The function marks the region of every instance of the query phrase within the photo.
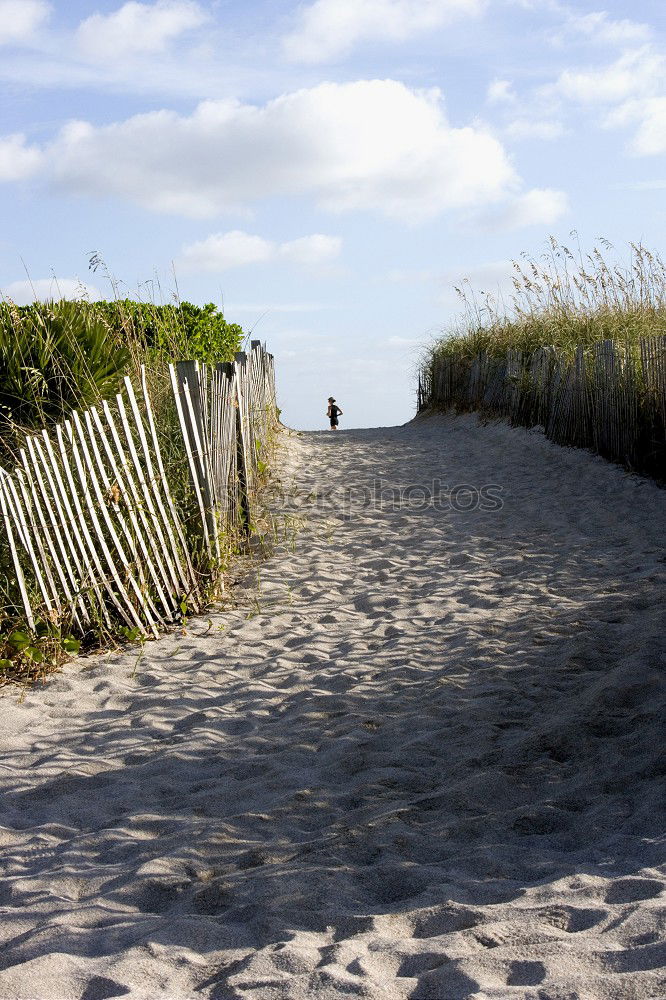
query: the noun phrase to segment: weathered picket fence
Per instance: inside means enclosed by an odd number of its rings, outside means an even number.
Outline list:
[[[27,437],[17,466],[11,473],[0,469],[0,508],[16,591],[14,607],[34,630],[37,618],[57,622],[66,614],[79,634],[119,624],[141,633],[157,634],[158,627],[202,607],[204,582],[209,583],[220,563],[220,538],[234,529],[248,529],[262,458],[277,419],[273,358],[254,340],[250,354],[237,354],[235,362],[211,366],[186,361],[169,366],[177,416],[168,464],[164,458],[144,370],[139,390],[125,377],[124,390],[113,400],[72,415],[53,429]],[[186,461],[189,472],[189,489],[180,469]],[[175,499],[175,490],[188,495]]]
[[[431,407],[464,411],[477,410],[488,415],[508,418],[512,424],[529,427],[541,426],[548,438],[559,444],[587,448],[634,471],[662,479],[666,478],[666,336],[642,339],[635,348],[607,340],[599,342],[588,350],[578,349],[572,362],[566,362],[551,348],[541,348],[530,354],[510,349],[502,358],[482,353],[472,359],[448,355],[436,356],[419,374],[418,411]]]
[[[261,457],[275,419],[275,388],[273,358],[261,349],[258,341],[254,342],[251,354],[238,353],[234,363],[223,363],[214,367],[190,361],[170,366],[170,375],[200,519],[200,533],[209,556],[219,558],[219,527],[234,523],[250,524],[251,497],[255,495],[264,461]]]

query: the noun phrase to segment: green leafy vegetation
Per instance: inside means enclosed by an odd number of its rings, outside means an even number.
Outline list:
[[[110,302],[60,301],[18,306],[10,301],[0,302],[0,465],[10,471],[18,462],[19,449],[24,446],[26,434],[35,433],[67,419],[73,410],[86,408],[117,395],[127,374],[137,384],[142,365],[145,370],[163,458],[169,469],[170,488],[183,523],[187,524],[194,505],[187,462],[178,443],[177,419],[167,369],[168,362],[187,359],[210,363],[231,361],[246,337],[240,325],[227,323],[222,312],[212,303],[200,307],[188,302],[160,305],[117,298]],[[36,682],[81,649],[81,640],[68,634],[73,622],[66,620],[39,622],[35,630],[28,629],[16,600],[16,581],[5,531],[0,532],[0,686],[9,681]],[[83,642],[86,647],[123,641],[132,643],[143,640],[140,630],[120,625],[111,635],[100,618]],[[180,606],[184,620],[188,611],[185,597]]]
[[[12,628],[6,620],[0,639],[0,685],[9,682],[34,682],[43,678],[64,662],[77,654],[81,647],[81,641],[69,635],[67,630],[59,625],[49,621],[37,621],[34,631],[24,626]]]
[[[0,303],[0,415],[6,426],[39,427],[59,420],[74,408],[88,405],[117,391],[120,378],[130,368],[131,351],[102,319],[77,303],[62,301],[57,303],[37,304],[28,308],[18,308],[9,303]]]
[[[63,419],[74,409],[88,406],[117,393],[124,375],[136,373],[143,363],[150,368],[163,367],[167,360],[192,359],[210,363],[231,360],[240,347],[245,333],[239,325],[227,323],[222,314],[212,302],[201,307],[185,302],[174,305],[156,305],[124,299],[91,303],[65,301],[42,303],[19,307],[10,302],[0,302],[0,436],[4,454],[14,445],[17,431],[48,426]]]
[[[149,361],[156,361],[163,358],[196,360],[207,363],[232,360],[235,352],[239,351],[245,334],[239,324],[229,324],[213,302],[200,307],[188,302],[170,305],[157,305],[125,299],[82,305],[104,319],[111,330],[139,345]]]

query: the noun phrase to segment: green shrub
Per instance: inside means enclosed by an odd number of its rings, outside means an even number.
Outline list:
[[[212,302],[200,307],[186,301],[175,305],[157,305],[124,299],[115,301],[84,304],[88,308],[102,315],[111,328],[139,344],[149,357],[196,360],[208,363],[214,363],[231,360],[243,341],[244,332],[239,325],[227,323],[223,315]]]
[[[185,302],[175,305],[156,305],[126,299],[91,303],[65,301],[42,303],[19,307],[10,302],[0,302],[0,437],[6,446],[12,428],[37,428],[58,422],[74,409],[88,406],[117,392],[124,374],[136,374],[141,363],[160,368],[170,360],[192,359],[212,363],[231,360],[240,347],[244,336],[241,326],[227,323],[222,313],[211,303],[201,307]]]
[[[123,373],[127,370],[131,357],[130,351],[113,332],[103,318],[73,302],[61,301],[56,303],[36,304],[26,309],[18,309],[9,303],[0,303],[0,413],[3,424],[34,428],[60,420],[76,407],[84,407],[116,391]]]
[[[125,299],[99,302],[59,301],[19,307],[10,302],[0,302],[0,465],[9,471],[17,462],[18,449],[24,446],[26,433],[53,426],[71,413],[112,397],[120,389],[124,375],[129,374],[137,386],[140,367],[144,364],[162,456],[169,471],[169,488],[183,524],[189,526],[194,502],[166,362],[189,359],[212,363],[232,360],[245,338],[240,326],[228,323],[213,303],[200,307],[187,302],[161,306]],[[7,533],[0,531],[0,686],[13,680],[37,681],[79,648],[79,640],[70,635],[71,613],[56,622],[48,612],[34,631],[27,625]],[[86,642],[110,640],[102,618],[90,627]],[[39,608],[42,596],[33,581],[29,582],[31,606]],[[137,629],[119,628],[120,633],[128,642],[138,639]],[[185,615],[188,608],[183,600],[180,611]]]

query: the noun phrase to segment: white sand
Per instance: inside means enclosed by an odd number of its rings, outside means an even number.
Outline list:
[[[5,998],[317,998],[524,998],[528,1000],[648,999],[666,996],[663,892],[663,822],[658,795],[659,672],[666,659],[664,616],[666,492],[586,453],[556,448],[535,433],[478,424],[474,417],[435,417],[399,428],[291,436],[284,473],[304,491],[383,480],[397,484],[500,484],[504,489],[502,511],[358,510],[346,521],[332,503],[313,507],[292,553],[287,545],[262,567],[259,601],[194,623],[185,635],[150,644],[136,669],[133,655],[82,659],[18,705],[15,693],[0,698],[1,754],[0,997]]]

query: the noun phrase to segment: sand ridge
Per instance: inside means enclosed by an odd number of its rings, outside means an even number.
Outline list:
[[[23,700],[0,698],[0,851],[0,997],[95,1000],[113,996],[188,998],[393,998],[569,1000],[645,1000],[666,995],[662,772],[658,753],[663,704],[665,492],[581,451],[556,448],[537,434],[463,417],[439,416],[395,428],[283,436],[282,482],[305,527],[248,580],[239,608],[218,613],[137,653],[81,661]],[[416,503],[364,503],[363,489],[433,485],[499,485],[503,508],[466,510]]]

